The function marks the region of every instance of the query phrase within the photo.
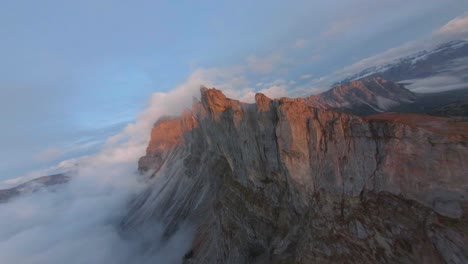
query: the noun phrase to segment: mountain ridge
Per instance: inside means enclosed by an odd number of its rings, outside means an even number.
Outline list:
[[[246,104],[226,97],[217,89],[201,89],[201,100],[194,103],[191,111],[184,111],[170,137],[176,140],[164,145],[167,135],[163,133],[153,133],[141,170],[148,174],[148,187],[132,204],[130,211],[121,224],[122,233],[138,232],[141,227],[161,222],[165,227],[165,237],[170,237],[187,222],[196,227],[191,250],[185,255],[184,263],[328,263],[348,261],[354,263],[394,262],[407,263],[422,262],[426,263],[467,262],[466,246],[467,188],[465,180],[467,145],[466,133],[448,133],[445,129],[435,130],[411,123],[411,119],[392,116],[385,116],[365,118],[311,106],[306,98],[284,98],[273,100],[262,94],[256,94],[256,104]],[[460,124],[444,117],[429,120],[441,127],[453,127],[448,131],[458,131]],[[162,122],[157,122],[152,131],[161,131]],[[466,129],[464,122],[460,128]]]
[[[0,203],[5,203],[16,197],[29,193],[37,192],[37,191],[49,188],[57,185],[61,185],[69,182],[70,178],[71,177],[64,173],[57,174],[39,177],[28,181],[11,188],[5,189],[0,190]]]
[[[350,81],[346,84],[338,85],[322,93],[308,97],[308,100],[313,106],[324,109],[339,109],[346,110],[354,114],[378,112],[384,112],[389,110],[396,106],[403,104],[413,103],[416,99],[416,95],[401,85],[384,79],[379,77],[370,77],[360,80]]]
[[[455,89],[448,91],[425,93],[416,93],[407,89],[405,84],[397,83],[378,77],[367,77],[359,80],[355,80],[335,86],[324,92],[306,98],[311,105],[323,109],[329,109],[351,113],[357,115],[363,116],[386,112],[417,113],[449,117],[451,116],[468,117],[468,88]]]

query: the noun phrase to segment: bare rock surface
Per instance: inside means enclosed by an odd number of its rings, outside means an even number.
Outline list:
[[[123,233],[137,232],[141,227],[163,222],[166,240],[185,224],[196,227],[192,248],[184,257],[185,263],[468,263],[468,144],[466,123],[444,118],[435,118],[421,115],[385,114],[363,118],[349,114],[318,108],[307,98],[272,100],[262,94],[256,94],[256,104],[247,104],[226,98],[220,90],[202,88],[200,101],[180,117],[157,121],[153,129],[146,156],[140,160],[140,170],[151,174],[147,190],[134,201],[128,214],[122,222]],[[148,246],[147,251],[157,250]]]

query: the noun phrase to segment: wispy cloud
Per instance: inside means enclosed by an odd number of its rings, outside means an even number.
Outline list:
[[[443,26],[434,33],[434,36],[438,38],[454,39],[457,38],[467,38],[468,36],[468,13],[465,13],[467,14],[455,18]]]
[[[468,88],[468,83],[464,80],[458,76],[446,75],[443,74],[439,75],[421,79],[405,80],[404,83],[411,83],[408,85],[406,85],[407,88],[415,92],[422,93],[426,93],[446,91],[451,90],[463,88]]]

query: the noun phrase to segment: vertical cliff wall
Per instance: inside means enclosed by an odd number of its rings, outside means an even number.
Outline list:
[[[200,101],[195,102],[191,111],[186,111],[181,117],[162,119],[155,124],[146,156],[140,160],[140,170],[149,174],[148,189],[135,200],[128,215],[122,223],[123,233],[137,232],[142,227],[158,223],[163,225],[165,231],[162,240],[168,239],[179,230],[187,228],[194,232],[191,248],[184,257],[186,263],[412,263],[463,263],[468,261],[467,242],[467,176],[468,167],[467,125],[446,119],[407,115],[383,115],[366,118],[314,108],[307,99],[288,99],[272,100],[261,94],[256,94],[256,104],[246,104],[226,98],[219,90],[202,88]],[[148,251],[159,249],[148,247]]]

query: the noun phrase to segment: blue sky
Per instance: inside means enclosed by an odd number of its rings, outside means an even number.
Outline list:
[[[216,77],[230,75],[225,85],[234,89],[230,93],[242,98],[242,94],[267,89],[273,91],[296,90],[305,93],[314,93],[327,88],[332,80],[321,79],[365,58],[383,53],[387,50],[418,39],[431,38],[435,31],[454,18],[466,14],[468,2],[460,0],[371,1],[367,0],[287,1],[122,1],[99,0],[67,1],[51,0],[37,1],[3,0],[0,5],[0,116],[1,120],[0,141],[0,180],[20,176],[31,170],[47,167],[61,161],[98,150],[106,138],[118,132],[148,105],[151,93],[170,91],[201,70],[217,71]]]

